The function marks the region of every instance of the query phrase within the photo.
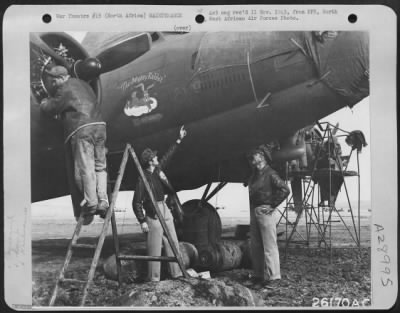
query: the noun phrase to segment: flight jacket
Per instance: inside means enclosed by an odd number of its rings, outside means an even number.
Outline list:
[[[156,212],[148,194],[144,185],[144,183],[141,177],[139,177],[136,186],[132,203],[132,207],[137,220],[141,223],[145,222],[146,216],[155,219],[157,218]],[[147,170],[143,171],[146,176],[148,182],[153,193],[158,192],[152,182],[151,176],[155,175],[156,179],[159,179],[163,188],[162,200],[158,199],[160,201],[164,201],[164,194],[175,194],[175,191],[173,187],[166,176],[163,171],[168,163],[172,156],[175,152],[178,146],[176,141],[167,151],[159,162],[159,166],[155,168],[153,173],[151,173]]]
[[[281,203],[285,200],[290,193],[290,190],[283,180],[280,177],[276,171],[267,165],[265,168],[260,171],[255,170],[249,179],[248,183],[250,203],[250,209],[263,205],[269,205],[273,208],[275,208]]]
[[[40,104],[41,109],[45,112],[52,115],[60,115],[64,128],[64,134],[65,142],[67,142],[71,136],[83,127],[90,125],[101,124],[105,125],[105,123],[102,119],[96,96],[90,85],[85,81],[75,78],[69,78],[63,85],[58,88],[54,96],[48,98]]]

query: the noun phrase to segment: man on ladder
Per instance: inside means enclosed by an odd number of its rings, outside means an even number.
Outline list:
[[[157,152],[147,148],[141,153],[141,162],[144,169],[144,174],[150,186],[160,212],[170,233],[174,245],[179,249],[178,241],[171,212],[165,202],[165,194],[174,194],[175,192],[163,171],[183,138],[187,135],[183,125],[180,130],[179,138],[169,149],[160,161],[158,161]],[[163,231],[162,225],[158,219],[150,198],[146,191],[144,184],[143,179],[139,177],[136,187],[132,204],[133,210],[137,218],[141,225],[142,231],[147,234],[147,253],[151,256],[161,256],[162,243],[164,243],[165,250],[167,256],[174,256],[173,251]],[[148,281],[160,281],[160,272],[161,264],[157,261],[148,261]],[[177,262],[168,262],[169,268],[172,278],[177,278],[182,276],[182,272]]]
[[[60,117],[64,128],[66,154],[67,172],[73,206],[74,214],[77,221],[83,211],[85,218],[83,224],[87,225],[92,222],[95,214],[104,217],[109,206],[107,192],[106,151],[105,147],[106,135],[106,124],[102,118],[98,102],[95,94],[88,83],[80,79],[71,77],[64,66],[55,66],[45,72],[51,77],[55,92],[53,96],[43,99],[40,105],[41,110],[47,114]]]

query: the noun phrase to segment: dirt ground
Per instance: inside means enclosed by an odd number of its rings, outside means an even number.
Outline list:
[[[218,273],[211,273],[212,281],[231,286],[238,284],[246,287],[260,300],[258,305],[269,307],[308,307],[321,304],[322,299],[326,298],[328,302],[333,298],[343,299],[331,304],[344,306],[365,304],[370,305],[371,285],[370,270],[371,258],[369,219],[362,221],[361,233],[362,237],[361,249],[338,244],[334,243],[346,243],[351,246],[351,239],[345,229],[338,227],[332,230],[333,246],[332,250],[322,248],[291,244],[286,250],[283,234],[280,244],[281,271],[282,277],[280,286],[274,290],[257,288],[250,284],[249,277],[252,272],[249,268],[240,268]],[[69,239],[47,239],[32,241],[32,260],[33,274],[32,291],[33,307],[47,306],[54,287],[55,281],[64,261]],[[117,282],[106,278],[102,265],[106,258],[114,253],[113,248],[112,237],[107,237],[89,294],[86,302],[87,306],[109,307],[120,305],[117,300],[128,293],[139,292],[146,294],[150,290],[154,289],[153,283],[140,283],[127,275],[120,288]],[[163,283],[159,293],[152,296],[151,306],[160,307],[191,307],[220,306],[222,302],[206,301],[200,297],[192,297],[185,294],[183,286],[190,282],[171,280],[163,276]],[[93,252],[77,251],[72,258],[66,277],[85,280],[90,266]],[[56,306],[78,306],[82,295],[81,287],[72,285],[68,285],[61,289],[56,301]],[[142,234],[124,234],[119,237],[122,250],[132,246],[143,248],[144,244]],[[234,232],[234,228],[226,228],[223,233],[223,238],[230,238]],[[82,238],[82,242],[93,242],[93,238]]]

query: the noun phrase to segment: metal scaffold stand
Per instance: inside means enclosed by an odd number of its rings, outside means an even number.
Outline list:
[[[359,250],[361,246],[360,199],[360,168],[359,164],[360,142],[352,146],[349,156],[342,156],[340,146],[337,141],[339,137],[346,137],[346,142],[350,142],[347,138],[355,133],[362,134],[358,131],[350,133],[340,129],[328,123],[320,123],[319,127],[322,132],[317,139],[307,142],[313,149],[315,158],[307,168],[291,167],[287,162],[286,167],[286,181],[291,184],[292,190],[291,196],[287,200],[278,222],[277,227],[283,223],[286,231],[285,244],[285,258],[290,244],[304,245],[308,247],[314,246],[319,248],[323,247],[328,251],[331,262],[333,242],[332,229],[333,225],[344,226],[345,230],[349,235]],[[345,179],[350,177],[357,177],[357,216],[354,213]],[[338,209],[336,205],[336,199],[340,190],[345,192],[350,220],[344,218],[342,209]],[[356,150],[356,163],[357,171],[347,170],[354,150]],[[289,211],[295,211],[295,217],[289,215]],[[362,145],[366,146],[365,138]],[[301,223],[303,218],[305,224]]]

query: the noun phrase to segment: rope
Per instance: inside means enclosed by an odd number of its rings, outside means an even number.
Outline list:
[[[257,104],[259,104],[259,103],[256,93],[254,84],[251,71],[250,59],[250,55],[248,51],[247,53],[247,64],[248,68],[249,76],[250,81],[253,93],[255,99]]]

